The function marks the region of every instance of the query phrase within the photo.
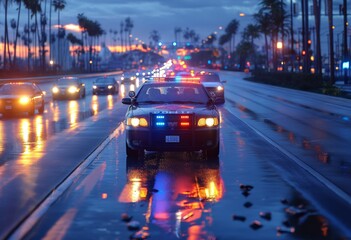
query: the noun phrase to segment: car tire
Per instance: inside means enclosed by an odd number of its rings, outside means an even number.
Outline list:
[[[129,147],[127,143],[126,144],[126,153],[128,157],[138,158],[139,157],[142,155],[142,151],[140,150],[135,150]]]
[[[207,157],[210,158],[218,157],[220,149],[219,148],[219,142],[216,147],[208,149],[207,148],[206,154],[207,152]]]
[[[32,107],[31,105],[31,107],[28,111],[28,115],[31,116],[33,116],[35,114],[35,110],[34,103]]]
[[[38,109],[38,113],[41,114],[44,112],[44,104],[45,104],[43,100],[42,102],[42,106]]]

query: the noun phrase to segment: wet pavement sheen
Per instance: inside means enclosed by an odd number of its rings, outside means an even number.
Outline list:
[[[25,239],[50,239],[56,237],[60,239],[341,239],[341,235],[327,218],[326,218],[295,189],[288,184],[276,171],[270,162],[286,160],[284,156],[238,120],[223,110],[222,115],[227,120],[222,123],[221,152],[218,160],[206,159],[199,153],[159,153],[149,152],[141,163],[131,159],[126,159],[123,126],[120,126],[121,132],[107,146],[88,168],[82,173],[77,181],[50,209]]]

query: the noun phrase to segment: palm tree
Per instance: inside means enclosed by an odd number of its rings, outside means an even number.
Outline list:
[[[150,37],[149,38],[153,41],[154,45],[154,46],[150,48],[154,48],[156,50],[158,44],[160,40],[160,36],[157,30],[153,30],[150,34]]]
[[[178,45],[178,37],[179,35],[182,31],[183,30],[179,27],[175,27],[174,31],[175,37],[175,41]]]
[[[123,35],[124,27],[124,23],[125,22],[121,21],[120,26],[120,31],[121,45],[121,52],[124,52],[124,46]]]
[[[194,42],[194,38],[196,35],[195,31],[191,29],[189,29],[188,26],[184,32],[183,36],[186,41],[190,40],[190,43],[193,44]]]
[[[100,23],[96,22],[98,21],[93,21],[84,16],[84,14],[78,14],[78,23],[80,27],[83,31],[87,38],[88,43],[89,47],[89,70],[92,71],[93,63],[96,64],[93,66],[97,66],[97,61],[93,61],[94,58],[97,59],[96,56],[93,56],[93,53],[97,54],[97,52],[95,48],[93,48],[94,45],[98,45],[99,37],[103,35],[104,31],[101,27]]]
[[[54,7],[54,10],[57,11],[58,15],[58,25],[60,28],[60,12],[65,8],[66,2],[65,0],[53,0],[53,3],[52,3]]]
[[[283,40],[285,35],[287,31],[285,27],[286,25],[285,23],[288,18],[285,8],[285,3],[280,0],[262,0],[259,4],[261,7],[259,11],[259,16],[265,18],[260,20],[267,20],[268,18],[269,23],[268,27],[272,42],[272,48],[273,61],[274,69],[277,69],[277,51],[275,47],[278,41],[279,33],[281,34],[281,38],[283,42]],[[262,25],[261,28],[262,30]]]
[[[36,46],[38,24],[37,23],[37,13],[41,12],[41,6],[39,0],[23,0],[24,5],[28,12],[27,29],[25,29],[26,34],[27,32],[28,46],[28,70],[30,70],[30,61],[32,53],[31,54],[30,47],[31,40],[30,37],[30,32],[32,32],[32,34],[34,37],[34,42],[35,42],[34,46]],[[30,16],[32,19],[33,15],[35,18],[35,22],[31,24],[30,23]]]
[[[260,12],[254,15],[254,18],[258,25],[260,29],[260,32],[264,34],[265,46],[266,65],[268,68],[269,64],[269,49],[268,38],[271,34],[271,18],[269,14],[262,11],[258,11]]]
[[[78,48],[74,50],[74,52],[76,55],[76,60],[74,62],[73,67],[75,68],[79,60],[80,53],[81,51],[80,47],[82,47],[83,43],[81,39],[79,39],[74,35],[71,33],[69,33],[66,38],[67,38],[67,39],[72,45],[73,46],[77,45],[79,46]]]
[[[9,53],[9,41],[8,24],[8,12],[9,0],[4,0],[4,13],[5,11],[4,18],[4,41],[3,58],[3,63],[4,69],[7,69],[8,67],[7,60],[7,56],[6,50]],[[10,59],[10,55],[11,54],[7,54],[9,55],[9,59]]]
[[[316,56],[315,60],[316,64],[316,74],[320,75],[322,70],[321,48],[321,46],[320,29],[321,23],[321,0],[313,0],[313,10],[315,18],[316,36]]]
[[[230,42],[229,46],[230,58],[232,54],[232,45],[233,43],[233,48],[235,48],[235,36],[239,27],[239,22],[235,19],[233,19],[227,26],[225,29],[225,31],[230,37],[229,44]]]
[[[247,25],[243,32],[243,38],[246,39],[253,44],[254,44],[254,40],[259,38],[260,36],[259,32],[260,28],[258,25],[250,24],[248,25]]]
[[[66,2],[65,0],[53,0],[52,4],[53,4],[55,12],[59,13],[58,14],[58,31],[57,35],[58,37],[58,41],[57,45],[58,53],[57,58],[58,56],[58,63],[61,67],[62,66],[61,61],[60,44],[60,39],[62,39],[63,38],[65,34],[64,30],[61,26],[60,21],[60,12],[65,8]]]
[[[217,40],[217,35],[214,33],[212,33],[206,38],[205,43],[205,44],[209,46],[209,47],[213,47],[213,43]]]
[[[251,59],[254,63],[255,69],[257,66],[257,64],[256,59],[257,61],[256,52],[256,48],[254,42],[254,40],[259,38],[260,36],[259,31],[260,27],[258,25],[250,24],[248,25],[247,25],[242,34],[242,37],[244,41],[246,41],[251,44]]]
[[[328,8],[328,19],[329,37],[329,57],[330,79],[330,83],[333,84],[335,83],[335,78],[334,53],[334,44],[333,25],[333,0],[327,0]]]
[[[14,68],[16,68],[17,62],[17,43],[19,35],[19,27],[21,12],[22,0],[15,0],[18,6],[18,10],[17,17],[16,26],[14,42],[14,47],[13,64]]]
[[[246,63],[249,59],[250,61],[250,56],[252,56],[254,52],[254,46],[248,41],[244,39],[237,45],[236,52],[239,58],[239,62],[241,70],[245,70],[243,69],[246,67]]]
[[[127,17],[125,20],[125,27],[127,36],[126,41],[127,44],[127,38],[129,41],[128,40],[129,45],[129,50],[131,50],[131,35],[132,29],[134,26],[133,22],[130,17]]]

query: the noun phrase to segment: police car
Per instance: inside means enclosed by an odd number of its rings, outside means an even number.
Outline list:
[[[144,154],[144,150],[149,151],[201,151],[209,157],[216,157],[219,153],[220,115],[214,103],[214,99],[196,77],[184,79],[185,78],[160,78],[145,82],[136,92],[131,91],[128,98],[123,98],[121,103],[129,105],[126,115],[126,151],[128,156],[138,157]]]

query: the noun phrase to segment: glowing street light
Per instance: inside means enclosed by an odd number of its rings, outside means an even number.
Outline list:
[[[282,49],[283,47],[283,43],[279,41],[278,43],[277,41],[277,49]]]

